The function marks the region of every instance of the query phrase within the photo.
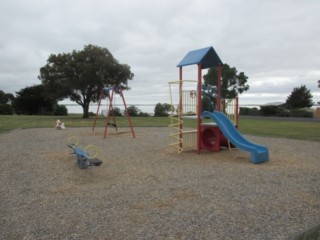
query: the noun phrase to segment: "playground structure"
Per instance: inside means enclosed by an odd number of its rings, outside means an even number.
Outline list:
[[[135,134],[130,116],[129,112],[128,111],[126,102],[123,93],[121,86],[120,84],[119,86],[105,87],[102,90],[100,96],[97,110],[96,115],[93,126],[92,131],[93,133],[95,128],[97,119],[98,117],[101,104],[103,98],[105,98],[109,101],[106,121],[104,134],[104,138],[106,138],[108,129],[108,126],[113,126],[116,130],[117,131],[118,130],[115,116],[113,104],[114,100],[116,94],[119,94],[123,102],[124,107],[125,109],[125,113],[128,120],[133,138],[135,138]],[[112,113],[112,118],[113,122],[110,122],[111,115]]]
[[[96,158],[98,153],[98,150],[96,146],[92,145],[87,145],[84,149],[78,146],[79,142],[78,138],[74,136],[72,136],[68,138],[68,142],[67,146],[69,147],[74,151],[70,154],[74,154],[76,155],[77,163],[80,169],[85,169],[89,167],[87,166],[99,166],[103,163],[100,159]]]
[[[216,152],[221,150],[224,147],[237,147],[243,150],[251,152],[251,161],[254,163],[260,163],[268,160],[268,150],[266,147],[249,142],[238,132],[238,98],[234,99],[223,99],[221,95],[221,84],[222,62],[213,47],[208,47],[188,52],[178,65],[179,69],[179,81],[175,81],[169,82],[171,106],[177,106],[176,113],[172,110],[170,117],[170,147],[179,153],[186,150],[196,150],[199,155],[202,149]],[[213,67],[218,67],[218,80],[216,96],[215,113],[202,112],[202,69],[210,68]],[[183,80],[182,67],[197,64],[198,74],[198,80]],[[196,119],[196,130],[190,130],[190,128],[184,128],[185,119]],[[173,98],[173,87],[178,88],[179,98],[176,105]],[[202,118],[210,118],[215,122],[204,122]],[[193,84],[193,89],[189,86]]]

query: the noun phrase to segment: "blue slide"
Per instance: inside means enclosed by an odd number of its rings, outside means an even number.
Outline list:
[[[264,146],[253,143],[244,138],[239,132],[232,122],[223,113],[219,112],[214,112],[212,113],[206,111],[202,113],[201,117],[206,118],[204,117],[209,117],[214,120],[225,137],[234,145],[240,149],[251,153],[251,162],[254,163],[259,163],[263,162],[268,161],[269,157],[268,148]]]

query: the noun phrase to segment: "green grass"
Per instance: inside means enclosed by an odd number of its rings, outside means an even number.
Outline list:
[[[64,123],[66,127],[92,127],[94,122],[94,117],[87,119],[83,119],[81,114],[71,114],[68,116],[43,116],[15,115],[0,115],[0,132],[10,131],[11,130],[21,128],[42,128],[47,127],[51,128],[55,127],[56,121],[58,118]],[[169,123],[169,119],[165,117],[133,117],[131,119],[134,126],[139,127],[167,127]],[[117,126],[122,127],[129,126],[128,119],[125,117],[116,117]],[[106,117],[99,116],[97,120],[96,127],[104,127],[106,123]],[[113,122],[111,117],[109,123]]]
[[[244,119],[240,118],[239,129],[242,134],[276,137],[307,140],[316,141],[320,141],[320,122],[300,122],[280,120],[274,120],[266,118],[252,119],[248,118]],[[61,117],[53,116],[38,116],[16,115],[0,115],[0,133],[20,128],[42,128],[46,127],[53,128],[55,127],[55,123],[58,118],[63,122],[67,128],[74,127],[93,127],[94,117],[87,119],[83,119],[81,114],[71,114],[68,116]],[[165,117],[133,117],[132,120],[134,127],[167,127],[169,124],[169,119]],[[128,119],[124,117],[116,117],[117,126],[122,127],[129,126]],[[99,117],[96,126],[99,127],[105,127],[106,117]],[[191,127],[195,127],[195,120],[185,120],[185,126]]]
[[[240,132],[244,134],[257,135],[263,136],[278,137],[296,139],[315,141],[320,141],[320,122],[302,122],[296,121],[274,120],[266,118],[256,119],[241,119],[240,117],[239,128]]]

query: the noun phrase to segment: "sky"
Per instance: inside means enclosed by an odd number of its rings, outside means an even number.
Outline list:
[[[7,93],[15,93],[23,88],[42,83],[38,78],[40,68],[45,65],[50,54],[68,53],[74,50],[82,50],[85,45],[91,44],[108,49],[119,62],[130,66],[135,78],[129,82],[130,91],[124,93],[128,105],[137,104],[152,104],[170,102],[169,82],[179,79],[177,64],[189,51],[211,46],[215,49],[221,60],[248,76],[249,90],[240,95],[240,105],[251,104],[263,104],[271,102],[284,102],[295,88],[304,85],[310,90],[314,102],[320,102],[320,89],[317,82],[320,78],[320,0],[271,0],[265,1],[251,0],[78,0],[0,0],[0,89]],[[197,79],[197,66],[184,67],[184,79]]]

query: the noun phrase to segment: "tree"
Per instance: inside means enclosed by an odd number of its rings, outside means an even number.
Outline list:
[[[169,111],[170,113],[172,109],[172,107],[170,104],[164,103],[160,104],[162,103],[157,103],[154,110],[154,116],[159,117],[165,117],[169,115]]]
[[[242,72],[238,73],[237,69],[235,67],[231,68],[228,64],[223,64],[222,68],[221,89],[221,98],[232,99],[246,91],[249,90],[249,86],[247,83],[248,77]],[[209,69],[207,74],[203,76],[204,80],[204,88],[209,89],[209,93],[211,93],[211,97],[207,94],[206,98],[210,97],[210,101],[215,102],[216,98],[217,89],[218,81],[218,67],[214,67]],[[208,98],[206,101],[206,105],[208,105]]]
[[[68,116],[68,110],[66,106],[64,105],[59,105],[57,104],[54,108],[53,115],[58,116]]]
[[[43,85],[34,85],[36,86],[27,87],[22,89],[18,92],[16,92],[17,95],[13,101],[12,105],[14,109],[17,114],[37,115],[44,114],[52,114],[52,113],[54,109],[57,104],[57,101],[48,97],[44,95],[44,89]]]
[[[11,104],[14,99],[14,98],[13,94],[9,93],[5,93],[4,91],[0,90],[0,115],[12,115],[13,113],[13,108]]]
[[[127,110],[129,114],[129,116],[134,117],[138,116],[139,112],[140,112],[139,108],[135,107],[137,106],[131,105],[133,106],[129,106],[127,109]],[[124,115],[126,115],[126,111],[124,111]]]
[[[130,70],[130,66],[126,64],[120,64],[107,49],[92,45],[86,45],[83,50],[78,51],[74,50],[72,53],[54,54],[50,55],[45,66],[41,68],[39,78],[45,87],[47,94],[61,100],[67,98],[83,107],[83,118],[89,118],[89,106],[91,102],[97,102],[99,98],[101,90],[105,85],[117,85],[124,84],[123,89],[126,89],[127,81],[132,79],[134,75]]]
[[[0,90],[0,104],[6,104],[13,101],[14,97],[14,95],[10,93],[5,93],[4,91]]]
[[[11,105],[7,104],[0,103],[0,115],[13,115],[13,107]]]
[[[320,88],[320,80],[318,80],[318,88]],[[317,103],[320,104],[320,102]]]
[[[114,109],[113,107],[113,112],[114,116],[122,116],[122,114],[120,108],[116,107]]]
[[[151,117],[149,116],[151,115],[146,112],[141,112],[143,111],[139,112],[138,116],[141,117]]]
[[[312,99],[313,97],[309,90],[307,89],[305,85],[301,85],[300,87],[297,87],[293,89],[292,93],[288,96],[286,100],[286,104],[285,104],[288,109],[307,108],[308,108],[312,107],[313,103]]]

